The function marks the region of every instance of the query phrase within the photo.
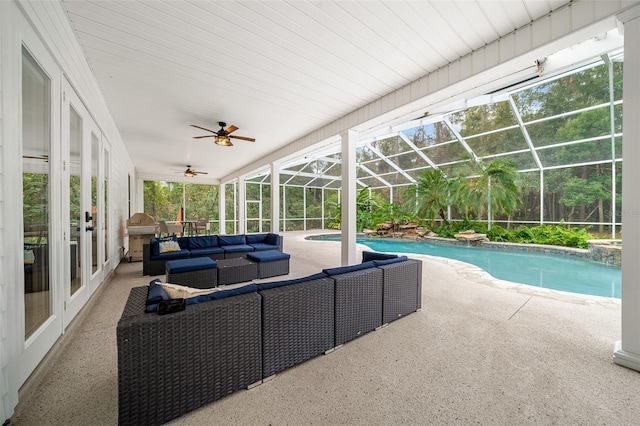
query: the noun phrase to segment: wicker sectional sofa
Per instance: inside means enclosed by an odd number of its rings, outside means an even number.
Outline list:
[[[143,276],[148,275],[152,276],[165,274],[165,265],[167,261],[172,260],[196,257],[209,257],[214,260],[242,257],[251,252],[273,250],[282,251],[282,235],[270,233],[261,233],[259,234],[217,235],[207,235],[176,238],[181,250],[164,253],[160,253],[157,238],[152,238],[149,243],[143,244]]]
[[[246,285],[239,287],[189,299],[185,310],[167,315],[148,314],[150,291],[148,287],[133,288],[117,326],[119,424],[161,424],[240,389],[249,388],[273,377],[276,373],[321,354],[330,352],[345,343],[394,320],[421,309],[422,276],[421,261],[402,257],[388,259],[374,259],[355,265],[324,270],[320,273],[297,279]]]

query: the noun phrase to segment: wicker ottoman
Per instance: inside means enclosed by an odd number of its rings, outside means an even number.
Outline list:
[[[290,255],[276,250],[269,250],[265,251],[247,253],[247,258],[258,265],[258,278],[266,278],[275,276],[288,274],[290,269]]]
[[[217,274],[217,262],[208,257],[199,257],[197,258],[179,259],[166,262],[166,282],[170,283],[183,285],[196,288],[209,288],[216,287],[218,283]]]

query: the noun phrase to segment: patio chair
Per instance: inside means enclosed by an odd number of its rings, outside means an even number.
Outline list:
[[[158,221],[159,225],[160,234],[170,235],[175,234],[182,234],[183,230],[182,225],[180,224],[168,224],[163,220]]]
[[[195,230],[195,234],[198,235],[203,229],[205,232],[205,234],[209,234],[210,228],[210,221],[206,219],[198,219],[195,225],[196,229]]]

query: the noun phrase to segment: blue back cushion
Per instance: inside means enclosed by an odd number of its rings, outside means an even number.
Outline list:
[[[267,235],[265,234],[249,234],[247,235],[246,236],[246,244],[260,243],[264,243]]]
[[[374,252],[368,251],[363,251],[362,254],[362,262],[365,262],[375,260],[380,260],[393,259],[399,257],[395,254],[387,253]]]
[[[189,305],[201,303],[213,300],[217,300],[235,296],[243,294],[257,292],[257,287],[254,283],[228,290],[223,290],[204,295],[197,296],[185,299],[185,303]]]
[[[177,239],[180,247],[182,250],[187,249],[191,248],[189,246],[190,238],[192,237],[181,237]]]
[[[220,246],[233,245],[239,245],[246,244],[246,239],[244,234],[242,235],[222,235],[218,236],[219,244]]]
[[[372,268],[375,266],[373,262],[367,262],[359,264],[347,266],[338,267],[334,268],[324,269],[323,270],[328,276],[332,276],[365,269]]]
[[[203,236],[191,237],[189,244],[191,246],[188,248],[201,248],[218,247],[218,236],[214,235],[206,235],[208,236]]]
[[[258,284],[258,290],[266,290],[295,284],[302,283],[310,281],[317,280],[328,277],[327,273],[321,272],[316,274],[305,277],[294,279],[282,281],[267,282]]]
[[[375,265],[375,266],[379,266],[396,263],[403,262],[407,260],[408,260],[407,256],[400,256],[398,257],[389,259],[381,260],[372,260]]]
[[[271,233],[268,233],[266,237],[264,242],[268,244],[279,245],[280,245],[280,235]]]

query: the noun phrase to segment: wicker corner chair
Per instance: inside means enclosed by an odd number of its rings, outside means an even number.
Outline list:
[[[170,420],[241,389],[262,382],[262,327],[261,298],[256,292],[190,306],[187,310],[169,315],[144,314],[148,289],[144,287],[132,288],[122,316],[117,326],[119,425],[154,425],[166,423]]]

